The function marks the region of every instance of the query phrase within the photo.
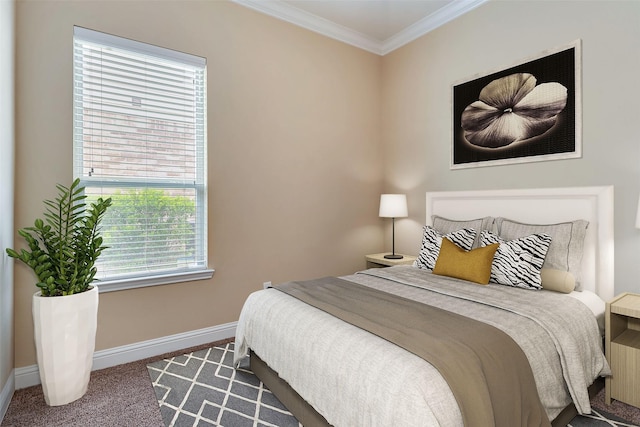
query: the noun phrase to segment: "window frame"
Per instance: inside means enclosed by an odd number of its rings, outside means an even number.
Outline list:
[[[206,81],[206,60],[200,57],[80,27],[74,25],[73,50],[73,78],[74,82],[73,95],[73,178],[80,178],[82,185],[88,188],[124,188],[129,187],[194,189],[196,196],[196,216],[202,219],[202,225],[196,228],[196,241],[204,266],[179,268],[152,273],[138,273],[99,280],[96,283],[101,292],[107,292],[199,280],[206,280],[212,277],[215,270],[208,267],[207,168],[206,150],[207,146]],[[77,111],[78,107],[77,103],[79,90],[76,81],[77,64],[75,51],[77,38],[85,42],[109,46],[139,55],[156,57],[182,63],[187,66],[201,67],[204,72],[203,82],[202,137],[202,143],[196,143],[196,178],[194,182],[186,182],[179,179],[173,180],[146,178],[142,179],[130,178],[102,178],[91,176],[84,171],[83,134],[77,131],[76,123],[78,115]]]

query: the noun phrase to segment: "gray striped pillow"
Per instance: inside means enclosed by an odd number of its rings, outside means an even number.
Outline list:
[[[576,220],[568,222],[553,224],[527,224],[499,217],[495,221],[499,236],[504,239],[509,240],[533,234],[542,233],[550,235],[552,239],[544,264],[544,268],[556,269],[570,272],[575,278],[576,290],[581,290],[581,277],[583,250],[583,245],[589,221],[583,220]]]
[[[494,222],[494,218],[489,216],[470,220],[455,220],[435,215],[431,216],[433,228],[443,234],[449,233],[453,231],[465,228],[469,229],[470,228],[476,230],[476,237],[473,244],[472,249],[474,249],[480,246],[480,231],[487,230],[491,231]]]
[[[538,290],[542,288],[540,271],[552,240],[549,234],[539,233],[507,241],[495,234],[485,230],[481,234],[481,245],[485,246],[498,242],[500,245],[494,256],[492,265],[490,282],[521,288]]]

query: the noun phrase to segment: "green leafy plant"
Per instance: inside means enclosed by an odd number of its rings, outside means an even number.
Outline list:
[[[81,184],[78,178],[69,187],[57,184],[58,196],[54,201],[48,200],[44,202],[47,208],[44,214],[45,219],[36,219],[33,227],[18,230],[18,234],[26,240],[29,250],[23,249],[19,252],[8,248],[6,250],[9,256],[21,260],[35,272],[38,280],[36,286],[41,289],[41,294],[46,297],[70,295],[87,291],[94,280],[96,272],[95,262],[105,248],[100,232],[100,223],[111,203],[111,198],[104,199],[99,198],[87,208],[85,189]]]

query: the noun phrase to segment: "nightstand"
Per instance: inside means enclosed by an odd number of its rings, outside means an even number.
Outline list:
[[[605,402],[610,405],[612,398],[640,408],[640,294],[624,293],[606,303],[606,312],[605,343],[606,355],[612,370],[612,377],[605,378]]]
[[[385,255],[391,254],[387,252],[386,253],[382,253],[366,255],[365,257],[367,265],[367,268],[384,267],[399,265],[412,265],[416,259],[416,256],[405,255],[400,259],[390,259],[384,258],[384,254]]]

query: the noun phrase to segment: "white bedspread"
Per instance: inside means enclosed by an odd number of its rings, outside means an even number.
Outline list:
[[[461,426],[461,415],[451,390],[435,368],[422,359],[378,337],[333,317],[275,289],[268,289],[251,294],[243,307],[236,333],[236,362],[252,349],[334,426],[388,426],[392,425]],[[567,295],[543,291],[530,291],[497,285],[481,286],[439,276],[408,266],[401,266],[385,269],[374,269],[342,278],[431,304],[494,325],[509,334],[525,351],[533,370],[541,400],[551,420],[573,399],[580,413],[590,412],[587,388],[596,377],[609,373],[596,320],[591,310],[578,300]]]

